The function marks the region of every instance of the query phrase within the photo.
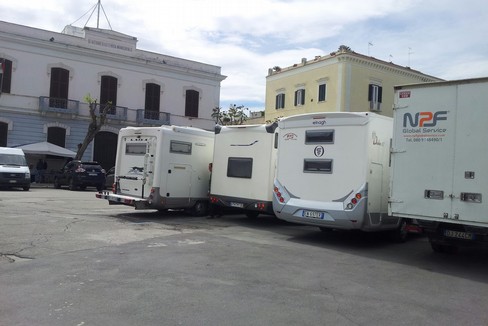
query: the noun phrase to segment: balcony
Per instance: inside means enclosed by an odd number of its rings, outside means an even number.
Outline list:
[[[105,116],[109,119],[126,121],[127,119],[127,114],[128,108],[119,106],[108,105],[107,116]],[[100,115],[100,109],[101,107],[105,107],[105,105],[101,105],[97,103],[96,106],[96,113]]]
[[[50,112],[70,114],[78,114],[79,108],[79,101],[57,98],[48,97],[41,96],[39,99],[39,110],[42,112]]]
[[[138,109],[140,110],[137,110],[137,123],[149,124],[156,125],[170,125],[170,114],[165,112],[161,112],[147,111],[142,109]]]

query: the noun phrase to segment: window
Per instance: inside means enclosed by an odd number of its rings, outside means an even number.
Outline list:
[[[333,144],[334,142],[334,130],[308,130],[306,131],[305,140],[305,144]]]
[[[1,67],[0,72],[0,93],[9,93],[11,92],[11,88],[12,66],[12,61],[2,58],[0,58],[0,63]]]
[[[283,93],[279,93],[281,94],[276,95],[276,102],[275,109],[283,109],[285,106],[285,94]]]
[[[49,127],[48,129],[47,136],[47,140],[48,142],[56,145],[61,147],[65,147],[66,132],[66,128],[54,127]]]
[[[382,87],[378,85],[374,84],[369,84],[368,95],[368,100],[370,103],[370,110],[374,111],[378,111],[381,109],[382,97]]]
[[[186,91],[185,112],[185,116],[192,117],[198,117],[199,103],[199,92],[195,90],[188,90]]]
[[[0,147],[7,147],[8,126],[8,123],[0,122]]]
[[[117,97],[117,85],[118,81],[116,77],[106,76],[101,76],[100,104],[102,107],[110,103],[110,108],[107,112],[112,115],[116,113]]]
[[[251,178],[252,176],[252,169],[253,159],[251,158],[243,158],[229,157],[228,159],[227,172],[227,176],[229,177],[242,178]]]
[[[136,144],[132,143],[128,143],[127,145],[126,143],[126,154],[131,155],[145,155],[146,153],[146,143],[142,143]]]
[[[295,92],[295,98],[294,105],[297,106],[301,106],[305,104],[305,89],[300,89],[296,91]]]
[[[153,83],[146,84],[145,103],[145,109],[144,118],[146,119],[159,120],[160,102],[160,94],[161,86]]]
[[[68,104],[69,75],[69,71],[65,69],[61,68],[51,68],[50,92],[49,96],[50,98],[50,107],[55,108],[61,108],[66,109]]]
[[[175,141],[173,139],[170,143],[170,152],[173,153],[182,154],[186,154],[191,155],[192,151],[192,143],[187,142]]]
[[[318,101],[321,102],[325,101],[326,99],[326,84],[321,84],[319,85],[318,94]]]
[[[304,172],[313,173],[332,173],[332,166],[333,161],[329,159],[321,160],[323,159],[305,159],[304,162]]]

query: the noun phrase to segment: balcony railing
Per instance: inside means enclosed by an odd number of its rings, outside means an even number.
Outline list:
[[[42,112],[53,112],[71,114],[78,114],[79,108],[79,101],[57,98],[48,97],[41,96],[39,99],[39,110]]]
[[[170,125],[170,114],[165,112],[161,112],[147,111],[142,109],[138,109],[140,110],[137,110],[137,122],[140,123],[151,124],[166,125]]]
[[[128,108],[119,106],[107,105],[109,106],[107,112],[107,118],[117,120],[127,120],[127,114]],[[105,108],[105,105],[101,105],[97,103],[96,111],[98,115],[100,112],[100,108]]]

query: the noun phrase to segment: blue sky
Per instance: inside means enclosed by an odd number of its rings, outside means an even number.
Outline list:
[[[175,56],[220,66],[224,75],[229,76],[221,84],[221,108],[226,109],[231,104],[244,105],[253,111],[264,109],[265,79],[269,68],[276,66],[286,67],[300,62],[301,58],[309,59],[335,51],[343,43],[356,52],[399,64],[444,79],[458,79],[488,76],[488,3],[484,0],[467,0],[463,1],[445,0],[340,0],[184,0],[172,1],[150,0],[102,0],[102,5],[113,29],[119,32],[137,37],[139,49]],[[95,15],[88,19],[96,0],[18,0],[0,2],[0,20],[58,32],[68,25],[96,27]],[[109,28],[102,11],[100,28]]]

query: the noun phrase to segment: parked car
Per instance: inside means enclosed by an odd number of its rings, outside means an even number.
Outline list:
[[[54,177],[54,188],[61,188],[61,186],[68,186],[70,190],[75,190],[79,188],[83,191],[87,187],[96,187],[100,191],[105,188],[106,176],[105,170],[100,166],[98,162],[86,162],[77,160],[73,160],[66,164]]]
[[[114,181],[115,167],[111,167],[106,174],[106,180],[105,185],[106,189],[112,189],[112,188]]]

